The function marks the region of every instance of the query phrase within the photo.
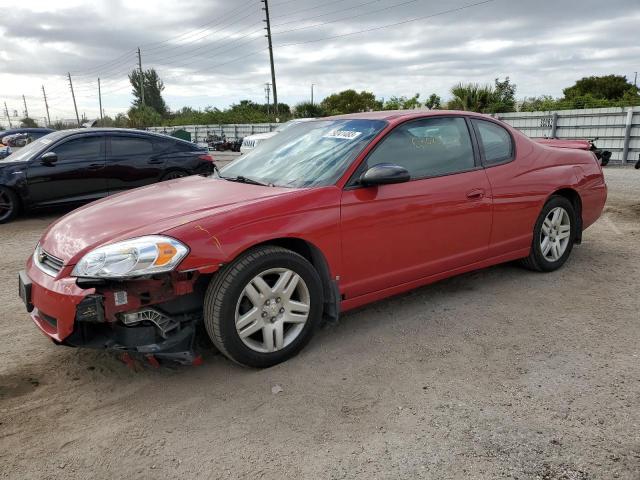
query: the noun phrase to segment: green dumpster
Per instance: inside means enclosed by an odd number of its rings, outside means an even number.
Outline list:
[[[183,129],[179,129],[172,132],[171,135],[173,137],[188,141],[191,141],[191,133]]]

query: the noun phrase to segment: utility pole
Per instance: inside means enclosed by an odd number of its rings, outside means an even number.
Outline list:
[[[22,95],[24,107],[25,117],[29,117],[26,101],[24,94]]]
[[[637,81],[638,73],[636,70],[634,80],[634,86],[638,87],[637,86]]]
[[[7,105],[5,100],[4,104],[5,108],[5,112],[8,120],[9,122],[9,127],[12,128],[12,124]]]
[[[47,115],[47,126],[51,126],[49,110],[46,94],[44,85],[42,85],[42,89],[45,106]]]
[[[278,113],[278,106],[277,93],[275,72],[274,63],[273,53],[271,32],[270,25],[270,18],[269,13],[268,0],[261,0],[265,5],[263,9],[265,11],[266,19],[265,18],[267,34],[270,60],[271,71],[273,92],[275,114],[277,117]]]
[[[72,95],[76,118],[78,126],[79,127],[81,126],[80,119],[78,113],[76,101],[72,82],[70,73],[68,71],[68,78]]]
[[[142,68],[141,53],[139,46],[137,50],[139,65],[140,84],[141,96],[141,102],[142,106],[145,106],[144,84],[144,76]]]
[[[267,108],[267,115],[271,114],[270,113],[270,90],[271,84],[269,83],[265,83],[265,96]]]
[[[98,76],[98,89],[99,101],[100,115],[101,123],[103,120],[103,113],[101,97],[101,88],[100,79]]]
[[[312,83],[311,86],[311,105],[315,104],[314,103],[314,85],[316,85]]]

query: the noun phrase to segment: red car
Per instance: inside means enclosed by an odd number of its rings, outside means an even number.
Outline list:
[[[518,259],[529,269],[548,273],[563,265],[587,228],[601,215],[607,192],[602,170],[593,152],[538,144],[509,126],[486,116],[466,112],[426,111],[355,113],[301,123],[264,143],[209,178],[191,177],[149,186],[94,202],[61,218],[45,232],[20,277],[20,293],[36,325],[57,344],[132,352],[189,363],[194,357],[194,340],[203,324],[216,347],[229,358],[246,366],[265,367],[282,362],[302,350],[323,318],[336,318],[340,313],[456,274]]]

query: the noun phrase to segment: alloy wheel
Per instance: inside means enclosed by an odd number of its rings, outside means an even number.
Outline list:
[[[565,252],[569,244],[571,233],[571,223],[569,214],[563,207],[556,207],[549,211],[542,224],[540,235],[540,246],[542,255],[547,261],[554,262],[558,261]]]
[[[235,324],[237,333],[244,344],[254,351],[262,353],[271,353],[281,350],[291,344],[302,333],[309,316],[311,302],[309,290],[303,278],[292,270],[285,268],[271,268],[257,275],[245,286],[237,302],[235,313]]]

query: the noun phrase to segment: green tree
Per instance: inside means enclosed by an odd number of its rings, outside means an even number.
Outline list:
[[[26,117],[21,120],[21,127],[26,128],[33,128],[38,127],[38,126],[37,122],[33,119],[29,117]]]
[[[374,93],[363,91],[359,93],[352,89],[337,93],[333,94],[327,97],[321,102],[321,106],[328,115],[333,115],[362,112],[372,110],[380,110],[383,102],[376,100]]]
[[[295,111],[294,116],[296,118],[319,118],[325,116],[325,113],[323,109],[319,104],[308,102],[302,102],[295,105],[294,110]]]
[[[558,101],[551,96],[547,95],[545,95],[538,97],[532,97],[526,98],[523,102],[520,107],[520,111],[525,111],[529,112],[534,111],[549,111],[558,109]]]
[[[128,127],[141,129],[152,126],[159,126],[162,122],[162,116],[150,106],[142,106],[132,107],[128,112]]]
[[[585,77],[579,80],[572,86],[564,89],[563,92],[566,99],[589,96],[594,99],[617,100],[622,100],[626,95],[631,96],[637,96],[639,92],[638,88],[628,81],[626,76],[614,75],[609,75],[605,76],[597,76]]]
[[[138,70],[133,70],[129,75],[129,79],[133,89],[132,93],[134,97],[133,107],[138,107],[142,105],[142,85],[144,85],[144,101],[145,106],[150,107],[162,116],[166,116],[169,113],[168,108],[162,96],[162,92],[164,89],[164,84],[158,75],[154,68],[141,72]]]
[[[127,116],[123,113],[118,113],[114,119],[114,123],[113,126],[117,128],[124,128],[128,127],[129,120]]]
[[[399,97],[395,96],[390,97],[387,101],[385,101],[382,108],[385,110],[403,110],[420,108],[422,104],[419,100],[420,94],[416,93],[413,97],[409,98],[402,96]]]
[[[487,113],[514,112],[516,105],[515,97],[516,91],[516,85],[510,82],[510,78],[507,76],[503,82],[498,78],[495,79],[495,86],[493,92],[493,98],[491,104],[489,105]]]
[[[441,97],[434,93],[432,93],[429,97],[427,101],[425,102],[425,106],[430,109],[440,109],[441,107]]]
[[[451,93],[453,97],[448,103],[448,109],[470,111],[484,113],[488,110],[494,99],[494,89],[489,85],[482,85],[475,83],[464,84],[460,83],[451,88]]]

